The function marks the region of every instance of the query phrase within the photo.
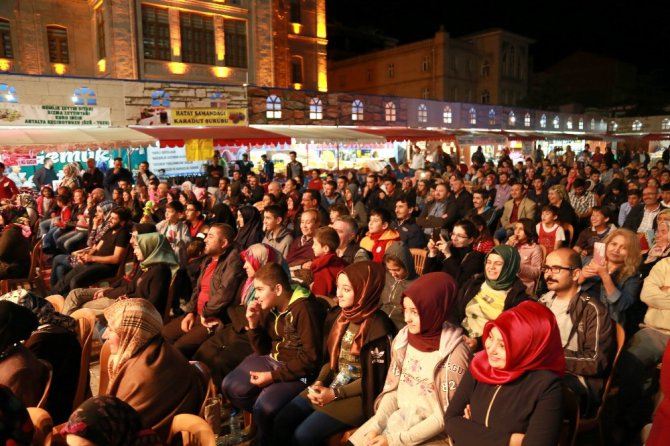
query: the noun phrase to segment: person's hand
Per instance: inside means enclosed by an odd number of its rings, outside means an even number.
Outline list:
[[[474,352],[476,351],[478,344],[477,339],[468,337],[469,336],[463,335],[462,338],[463,340],[471,351]]]
[[[431,238],[428,242],[427,247],[429,254],[430,257],[435,257],[437,254],[439,250],[435,241]]]
[[[368,446],[374,441],[374,439],[380,435],[380,433],[374,430],[370,431],[364,435],[365,445]]]
[[[602,277],[609,274],[608,270],[606,265],[601,265],[593,261],[591,261],[587,266],[582,269],[581,274],[584,278],[588,278],[596,276]]]
[[[112,288],[99,288],[94,294],[93,299],[96,300],[105,297],[104,294],[107,291],[111,289]]]
[[[308,397],[312,403],[318,406],[322,406],[326,405],[331,402],[335,399],[335,394],[333,389],[316,384],[311,386],[312,391],[308,391]]]
[[[310,269],[311,267],[312,261],[309,261],[302,264],[301,269]]]
[[[370,446],[388,446],[388,441],[386,437],[387,436],[379,435],[367,444]]]
[[[463,418],[470,420],[472,419],[471,408],[469,404],[465,407]]]
[[[436,245],[438,249],[442,252],[445,257],[445,258],[449,258],[451,256],[450,247],[449,243],[443,238],[441,234],[440,235],[440,239],[437,243]]]
[[[273,382],[271,372],[260,372],[250,371],[250,383],[255,385],[259,387],[265,387]]]
[[[511,446],[522,446],[523,441],[525,436],[525,434],[519,433],[513,433],[510,437],[510,439],[508,445]]]
[[[202,325],[209,330],[213,328],[222,323],[223,322],[219,319],[215,317],[208,317],[206,318],[202,316],[200,316],[201,322]]]
[[[187,313],[184,317],[181,322],[181,330],[185,333],[189,333],[192,328],[194,324],[195,320],[195,314],[193,313]]]
[[[255,329],[259,325],[260,321],[261,311],[261,306],[259,301],[255,300],[251,302],[247,307],[246,314],[246,318],[248,322],[248,327],[251,329]]]
[[[85,253],[81,258],[82,262],[85,263],[90,263],[92,262],[92,258],[91,254],[87,253]]]
[[[509,237],[506,244],[510,246],[514,247],[517,245],[518,241],[517,237],[514,235],[513,235]]]

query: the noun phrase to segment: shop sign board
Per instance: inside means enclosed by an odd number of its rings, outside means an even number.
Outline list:
[[[242,108],[238,109],[214,108],[174,108],[170,110],[170,123],[174,126],[205,126],[209,127],[224,126],[248,126],[247,110]]]
[[[4,103],[0,105],[0,126],[50,126],[109,127],[111,120],[110,109],[106,107],[74,106],[44,105],[20,104]]]

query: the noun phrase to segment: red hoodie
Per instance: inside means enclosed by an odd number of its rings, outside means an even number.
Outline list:
[[[338,275],[348,264],[334,253],[329,253],[313,260],[310,267],[313,277],[313,282],[311,288],[312,294],[319,296],[329,296],[331,297],[336,295],[336,283]]]

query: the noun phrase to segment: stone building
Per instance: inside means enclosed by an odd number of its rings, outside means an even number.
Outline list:
[[[446,101],[501,105],[515,105],[528,94],[528,81],[529,63],[528,48],[533,40],[499,29],[489,30],[457,38],[452,37],[442,28],[430,39],[398,46],[347,59],[329,63],[328,71],[331,87],[336,90],[382,95],[399,96]]]
[[[326,68],[326,47],[325,0],[78,0],[3,0],[0,4],[0,72],[46,75],[180,82],[188,81],[237,85],[248,84],[309,89],[325,91],[327,87]]]

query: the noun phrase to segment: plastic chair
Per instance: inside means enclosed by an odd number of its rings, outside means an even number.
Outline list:
[[[211,428],[205,420],[198,416],[189,414],[178,414],[173,418],[168,438],[167,445],[173,445],[180,444],[184,446],[215,446],[215,436]],[[175,438],[181,433],[181,443]]]
[[[57,312],[61,313],[64,306],[64,302],[65,300],[63,296],[59,295],[51,295],[45,298],[47,299],[45,300],[49,301]]]
[[[73,403],[73,408],[77,408],[82,403],[90,396],[89,375],[90,362],[92,339],[92,335],[95,327],[96,319],[95,313],[88,309],[82,308],[72,313],[71,317],[78,321],[79,329],[80,344],[82,348],[79,379],[77,389]]]
[[[597,428],[598,430],[598,445],[604,445],[604,435],[602,421],[603,412],[610,397],[616,394],[616,390],[611,388],[613,379],[618,361],[626,340],[625,331],[622,325],[617,322],[616,327],[617,351],[608,377],[604,387],[601,402],[594,417],[588,418],[582,418],[579,420],[578,433],[590,431]]]
[[[38,294],[43,296],[45,293],[45,288],[44,283],[37,268],[41,266],[42,244],[41,240],[36,243],[31,252],[31,261],[27,277],[23,278],[4,279],[0,281],[0,294],[5,294],[15,289],[28,285],[28,288],[32,290],[37,290]]]
[[[40,360],[44,365],[47,369],[47,375],[44,386],[44,390],[41,398],[36,407],[39,408],[44,408],[47,400],[52,382],[53,374],[53,369],[50,363],[44,360]]]
[[[425,261],[427,254],[427,250],[419,248],[410,248],[410,252],[413,258],[416,272],[418,275],[422,275],[423,270]]]
[[[28,407],[27,409],[35,430],[34,431],[33,438],[31,444],[33,446],[41,446],[50,444],[53,426],[53,421],[49,413],[45,409],[34,407]]]
[[[200,408],[199,415],[204,418],[205,414],[205,407],[206,403],[209,398],[213,398],[217,393],[217,389],[213,382],[211,378],[211,374],[206,364],[199,361],[188,361],[200,374],[202,374],[207,384],[206,393]]]

